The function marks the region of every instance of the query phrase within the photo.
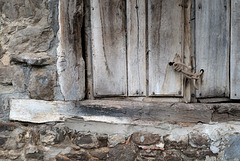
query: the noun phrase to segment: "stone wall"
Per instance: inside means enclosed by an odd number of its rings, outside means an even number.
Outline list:
[[[56,100],[80,100],[84,98],[85,88],[85,64],[82,56],[81,37],[83,18],[83,4],[82,0],[71,0],[67,1],[63,0],[0,0],[0,120],[6,121],[9,113],[9,100],[13,98],[27,98],[51,101]]]
[[[0,3],[0,67],[0,118],[6,121],[8,110],[8,102],[10,98],[31,98],[47,100],[52,100],[62,96],[58,89],[57,81],[56,67],[55,63],[57,59],[56,49],[58,45],[58,40],[57,36],[58,28],[58,0],[1,0]]]
[[[168,127],[183,128],[179,131],[187,130],[183,133],[179,132],[178,134],[174,133],[170,134],[159,133],[151,134],[153,133],[136,132],[130,135],[125,135],[84,132],[78,132],[62,123],[41,125],[10,123],[0,123],[0,160],[47,160],[68,161],[72,160],[93,161],[105,160],[110,161],[149,161],[153,160],[166,161],[204,161],[202,160],[211,161],[237,160],[240,159],[239,153],[240,149],[239,147],[240,137],[239,133],[226,131],[230,129],[222,129],[222,127],[232,128],[233,131],[238,129],[233,129],[240,124],[231,126],[230,124],[214,125],[182,125],[178,126],[169,124]],[[111,124],[109,127],[112,128]],[[170,129],[165,129],[170,131]]]

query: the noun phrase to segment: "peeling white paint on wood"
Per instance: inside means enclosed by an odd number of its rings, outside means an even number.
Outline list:
[[[127,40],[128,72],[128,96],[146,96],[146,37],[146,5],[145,0],[127,0]]]
[[[119,0],[91,0],[91,20],[92,42],[92,49],[93,71],[94,96],[127,96],[127,88],[126,55],[126,33],[125,28],[126,22],[125,18],[126,12],[125,1]]]
[[[231,64],[230,66],[230,70],[231,76],[230,74],[231,82],[230,81],[231,89],[230,99],[240,99],[240,63],[239,65],[240,59],[240,9],[240,0],[232,0],[231,3],[231,53],[230,60]]]
[[[182,62],[183,56],[183,46],[184,42],[183,38],[184,32],[184,20],[183,0],[148,0],[148,36],[149,58],[149,96],[183,96],[183,83],[181,74],[175,72],[173,68],[168,65],[168,62],[173,61],[178,62]]]
[[[196,93],[197,98],[219,97],[229,97],[229,41],[230,9],[230,0],[197,0],[196,3],[196,71],[199,72],[201,68],[205,70],[201,80],[200,89]]]

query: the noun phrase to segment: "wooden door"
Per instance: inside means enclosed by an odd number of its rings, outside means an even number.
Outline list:
[[[126,8],[125,1],[121,0],[91,0],[91,23],[92,45],[92,54],[93,76],[93,83],[94,95],[95,97],[104,96],[127,96],[127,87],[126,56],[126,26],[125,28],[126,20]]]
[[[230,41],[229,37],[230,33],[230,0],[197,0],[195,8],[196,12],[196,72],[200,72],[200,69],[204,69],[204,73],[200,82],[200,89],[196,93],[196,97],[199,98],[222,97],[220,98],[229,97],[230,92],[229,85],[229,49]]]
[[[232,0],[231,3],[231,50],[230,63],[231,61],[230,70],[230,90],[231,88],[230,97],[232,99],[240,99],[240,0]]]
[[[167,64],[171,61],[183,62],[184,30],[184,13],[183,0],[90,0],[91,19],[91,48],[93,79],[93,91],[95,97],[114,96],[172,96],[183,97],[183,79],[181,74],[174,71],[174,69]]]
[[[176,72],[172,67],[168,65],[168,62],[174,61],[175,62],[183,62],[183,55],[184,33],[184,10],[182,6],[183,4],[183,0],[148,0],[148,36],[149,58],[149,96],[183,96],[183,82],[182,75]]]

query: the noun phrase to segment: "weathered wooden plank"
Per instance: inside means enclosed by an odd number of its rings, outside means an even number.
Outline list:
[[[145,96],[146,94],[146,7],[145,3],[146,4],[145,0],[127,0],[127,45],[128,67],[128,95],[131,96]]]
[[[126,33],[125,24],[126,20],[125,11],[126,13],[125,1],[119,0],[91,0],[91,20],[92,42],[92,48],[93,70],[94,96],[107,96],[126,95],[127,84],[126,67]]]
[[[240,67],[239,63],[240,57],[240,0],[232,0],[231,3],[231,54],[230,59],[231,57],[230,63],[231,61],[230,70],[230,77],[231,83],[230,81],[231,87],[230,98],[233,99],[240,99]]]
[[[59,34],[59,39],[60,43],[57,50],[57,70],[59,78],[59,84],[61,91],[64,100],[81,100],[85,98],[85,62],[83,58],[82,51],[82,46],[81,39],[82,35],[81,30],[83,14],[83,1],[81,0],[77,1],[73,0],[64,1],[66,0],[59,0],[59,23],[60,27]]]
[[[55,101],[31,100],[33,99],[12,99],[10,102],[10,112],[9,119],[12,120],[22,121],[27,122],[40,123],[56,121],[63,121],[67,118],[73,117],[72,116],[72,114],[76,113],[75,110],[75,105],[73,102]]]
[[[84,0],[84,9],[85,13],[84,20],[84,37],[85,43],[86,63],[86,68],[87,76],[86,74],[87,80],[86,85],[86,98],[89,99],[94,99],[93,90],[93,79],[92,62],[91,44],[91,25],[90,8],[90,1],[88,0]]]
[[[197,97],[201,98],[214,97],[229,97],[229,32],[230,0],[197,0],[196,3],[196,71],[199,73],[200,69],[204,69],[204,73],[201,82],[200,89],[196,93]]]
[[[193,28],[193,23],[191,23],[191,20],[194,15],[192,13],[193,8],[192,7],[194,2],[192,1],[194,0],[184,0],[184,21],[184,57],[183,61],[186,65],[191,66],[192,66],[192,61],[191,63],[192,57],[192,55],[190,54],[194,53],[194,49],[191,45],[192,41],[192,34],[191,32]],[[192,81],[188,79],[185,78],[183,79],[184,83],[183,82],[184,88],[183,90],[184,94],[184,98],[185,102],[191,102],[192,100],[191,95],[192,95],[191,93],[193,89],[192,85]],[[191,71],[191,69],[188,70]]]
[[[183,38],[184,30],[183,23],[184,25],[183,13],[183,9],[182,4],[183,0],[148,0],[148,36],[149,58],[149,95],[152,96],[160,95],[161,96],[183,96],[183,83],[181,74],[175,72],[173,68],[168,65],[168,62],[173,61],[178,62],[182,62],[183,52],[183,46],[184,42]]]
[[[213,107],[210,105],[202,104],[168,103],[141,102],[137,101],[120,101],[98,100],[90,100],[75,102],[77,101],[71,101],[67,102],[61,101],[49,101],[26,99],[12,99],[10,102],[10,120],[15,120],[29,122],[40,123],[56,121],[63,121],[69,118],[81,118],[85,120],[91,120],[107,122],[111,121],[113,123],[130,123],[136,120],[147,121],[175,122],[191,122],[196,123],[200,121],[203,122],[208,122],[211,120],[212,110]]]

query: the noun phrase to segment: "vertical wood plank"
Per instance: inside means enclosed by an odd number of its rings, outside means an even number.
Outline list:
[[[239,65],[240,59],[240,0],[232,0],[231,3],[231,55],[230,59],[231,58],[230,62],[231,62],[230,69],[230,73],[231,73],[230,77],[231,79],[231,83],[230,81],[231,87],[230,98],[233,99],[240,99],[240,63]]]
[[[146,5],[145,0],[127,0],[127,44],[128,66],[128,95],[131,96],[146,96]]]
[[[84,41],[85,47],[84,49],[86,54],[85,56],[86,64],[86,68],[87,76],[86,74],[87,80],[86,85],[86,98],[89,99],[94,99],[93,90],[93,78],[92,65],[92,61],[91,44],[91,25],[90,8],[90,1],[88,0],[84,0],[84,14],[85,12],[84,21]]]
[[[204,72],[200,86],[200,90],[197,91],[196,94],[198,98],[216,97],[229,97],[229,32],[230,0],[197,0],[196,3],[196,71],[199,73],[200,69],[204,69]]]
[[[126,73],[126,37],[125,24],[126,12],[125,1],[121,0],[91,0],[91,14],[92,48],[93,70],[94,96],[115,96],[126,95],[127,80]]]
[[[194,20],[192,23],[192,18],[194,17],[193,12],[193,8],[192,8],[194,1],[192,0],[185,0],[183,1],[184,3],[184,58],[183,60],[186,65],[191,66],[192,66],[192,54],[194,54],[194,46],[192,46],[192,33],[191,33],[194,27]],[[191,102],[192,100],[191,96],[192,88],[192,82],[190,79],[184,78],[183,81],[184,81],[183,86],[184,84],[184,101],[187,102]],[[189,71],[190,72],[191,72],[190,68]]]
[[[158,95],[163,96],[183,96],[183,86],[182,75],[179,73],[174,71],[174,69],[168,65],[168,62],[173,61],[178,62],[182,62],[183,52],[183,46],[184,42],[183,38],[184,32],[183,5],[183,0],[148,0],[148,36],[149,58],[149,96],[156,96]]]

